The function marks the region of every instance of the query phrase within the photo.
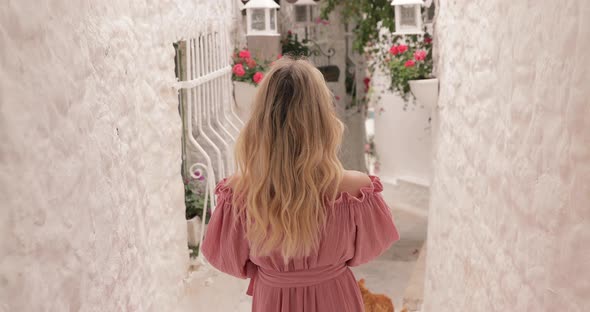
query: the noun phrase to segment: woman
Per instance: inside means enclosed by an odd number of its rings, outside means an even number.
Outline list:
[[[240,135],[236,145],[236,157],[239,170],[236,176],[221,181],[216,188],[217,206],[211,218],[201,251],[213,266],[224,272],[238,277],[251,279],[247,293],[253,296],[253,311],[285,312],[302,311],[311,312],[364,311],[361,295],[354,276],[349,267],[365,263],[378,256],[399,238],[389,210],[381,195],[382,185],[377,177],[371,177],[359,172],[344,170],[337,156],[344,127],[334,112],[332,95],[319,71],[305,60],[295,60],[284,57],[273,65],[270,71],[259,85],[251,116]]]

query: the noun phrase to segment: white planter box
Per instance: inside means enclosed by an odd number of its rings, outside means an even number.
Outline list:
[[[438,99],[438,88],[439,82],[437,78],[432,79],[414,80],[409,81],[410,88],[412,93],[416,98],[419,103],[427,107],[432,108],[436,107]]]
[[[251,84],[243,82],[234,81],[234,88],[236,104],[236,112],[240,118],[244,123],[248,121],[252,108],[252,103],[257,90],[257,87]]]
[[[202,221],[198,216],[195,216],[195,217],[189,220],[187,220],[187,227],[188,245],[193,246],[198,246],[199,244],[200,237],[201,233]]]
[[[427,216],[429,196],[429,185],[431,178],[431,146],[432,142],[430,118],[432,109],[424,104],[419,103],[407,102],[397,94],[385,89],[375,108],[374,129],[374,140],[380,163],[380,169],[378,173],[384,185],[384,190],[383,194],[387,201],[394,203],[395,209],[405,210],[421,216]],[[389,76],[379,71],[374,77],[375,87],[389,86]],[[378,88],[375,92],[382,91]]]
[[[412,92],[416,98],[417,101],[428,109],[430,110],[430,120],[432,137],[435,138],[437,133],[438,125],[438,112],[437,108],[439,89],[439,80],[435,78],[432,79],[416,80],[409,81],[410,87]]]

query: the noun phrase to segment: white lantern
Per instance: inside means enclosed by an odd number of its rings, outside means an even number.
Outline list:
[[[423,23],[422,18],[421,9],[424,3],[423,0],[393,0],[391,4],[394,6],[395,12],[396,35],[400,35],[423,34]]]
[[[246,9],[247,19],[247,35],[263,36],[266,35],[274,36],[278,35],[277,20],[277,11],[280,7],[274,0],[250,0],[242,9]]]
[[[299,0],[294,4],[295,8],[295,20],[296,24],[309,25],[313,24],[314,20],[314,8],[318,4],[313,0]]]

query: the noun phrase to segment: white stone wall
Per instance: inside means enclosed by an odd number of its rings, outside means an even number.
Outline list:
[[[544,1],[474,0],[470,1],[441,1],[437,27],[439,53],[440,101],[440,124],[435,150],[434,184],[432,190],[424,311],[569,311],[590,311],[590,128],[590,19],[590,2],[582,0]]]
[[[0,180],[0,311],[172,311],[183,291],[183,279],[187,274],[186,224],[184,220],[183,188],[180,175],[181,125],[174,83],[174,41],[190,37],[214,21],[230,21],[226,17],[230,1],[188,0],[153,1],[42,1],[3,1],[0,11]]]

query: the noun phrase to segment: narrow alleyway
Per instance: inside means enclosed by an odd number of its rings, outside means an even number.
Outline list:
[[[421,306],[418,312],[590,312],[590,142],[590,0],[535,1],[485,0],[455,1],[429,0],[282,0],[53,1],[7,0],[0,5],[0,262],[0,312],[248,312],[253,299],[245,294],[249,280],[239,280],[206,266],[194,270],[190,252],[196,250],[211,201],[215,183],[234,170],[231,149],[242,124],[233,109],[246,106],[271,63],[286,53],[282,48],[303,49],[326,78],[338,107],[347,115],[347,169],[364,162],[365,153],[373,157],[402,239],[377,259],[353,270],[358,280],[364,278],[370,292],[388,295],[400,312],[405,301]],[[425,25],[429,35],[418,33],[417,46],[383,40],[363,41],[359,48],[382,51],[371,59],[389,70],[381,92],[376,86],[382,79],[367,74],[367,55],[354,50],[358,29],[398,38],[394,29],[383,29],[384,21],[393,27],[395,20],[420,32]],[[364,108],[374,109],[373,131],[363,132]],[[343,20],[358,5],[377,12],[360,12],[355,20]],[[244,9],[245,3],[266,2],[265,12]],[[326,17],[319,12],[333,4],[336,9]],[[272,56],[256,62],[256,51]],[[395,80],[402,92],[388,90]],[[426,75],[411,76],[420,68]],[[370,107],[368,98],[381,104]],[[189,181],[201,183],[192,190]]]

